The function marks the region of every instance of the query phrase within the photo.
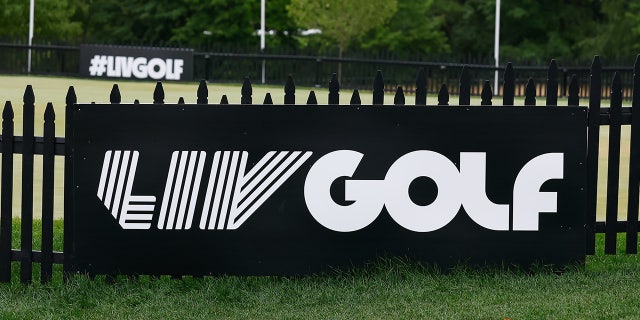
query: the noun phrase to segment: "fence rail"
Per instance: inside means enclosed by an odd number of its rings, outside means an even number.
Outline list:
[[[203,79],[214,82],[229,83],[246,76],[252,79],[261,79],[263,62],[265,62],[265,84],[281,85],[288,75],[293,75],[298,85],[323,87],[324,79],[342,65],[341,87],[361,90],[370,87],[370,70],[385,70],[384,90],[392,93],[399,84],[408,93],[414,93],[416,89],[414,82],[415,68],[425,68],[429,81],[426,88],[429,94],[437,94],[442,84],[446,84],[451,95],[459,95],[458,78],[464,66],[468,69],[470,80],[470,91],[472,95],[481,95],[485,80],[494,78],[494,74],[497,70],[500,78],[504,78],[505,66],[498,68],[492,65],[469,63],[434,62],[417,60],[398,60],[363,58],[341,58],[329,56],[253,53],[236,53],[209,51],[195,51],[194,56],[194,68],[193,73],[196,79]],[[27,50],[32,49],[32,73],[74,76],[81,76],[79,61],[80,47],[65,45],[32,45],[0,42],[0,73],[27,74]],[[577,90],[580,98],[589,98],[589,68],[578,66],[556,66],[559,84],[557,93],[561,97],[569,97],[571,78],[575,75],[580,83]],[[548,68],[540,66],[523,66],[514,71],[514,96],[524,97],[527,84],[530,78],[537,84],[546,82]],[[633,69],[628,67],[601,67],[603,86],[602,97],[608,99],[610,83],[614,73],[618,73],[624,89],[622,93],[623,100],[632,98]],[[546,86],[537,86],[537,96],[546,96]],[[500,87],[497,95],[503,95],[504,91]]]
[[[65,167],[69,168],[70,150],[65,149],[65,138],[55,136],[55,116],[51,102],[47,105],[44,115],[44,137],[34,137],[34,94],[31,86],[27,86],[23,101],[23,136],[14,136],[14,112],[11,102],[7,101],[4,107],[0,145],[2,157],[0,220],[0,282],[9,282],[11,278],[11,261],[20,261],[20,282],[27,283],[32,281],[32,263],[41,263],[41,282],[48,282],[51,278],[51,265],[64,263],[64,253],[52,251],[53,227],[53,161],[55,156],[65,156]],[[615,72],[609,83],[602,80],[603,70],[599,57],[595,57],[589,71],[587,182],[587,254],[595,254],[595,233],[605,233],[605,254],[616,254],[616,234],[623,231],[626,236],[626,253],[637,254],[639,224],[638,217],[640,174],[640,116],[633,117],[640,107],[640,54],[633,68],[632,86],[629,90],[632,94],[632,107],[622,107],[623,85],[619,74]],[[628,205],[625,221],[618,221],[618,188],[620,172],[620,133],[622,125],[631,125],[631,144],[629,166]],[[609,136],[606,221],[596,221],[596,199],[598,179],[600,126],[609,126]],[[526,105],[558,106],[558,68],[553,60],[546,73],[544,96],[539,95],[540,89],[531,78],[524,88]],[[42,251],[33,250],[32,245],[34,155],[43,155],[42,222]],[[14,154],[22,154],[22,188],[21,249],[12,248],[12,233]],[[450,87],[446,84],[440,84],[437,101],[427,101],[427,73],[425,68],[420,68],[413,86],[415,94],[413,105],[450,105]],[[508,64],[503,72],[501,105],[513,106],[516,93],[516,83],[512,65]],[[459,106],[471,105],[472,81],[469,67],[463,66],[457,84]],[[373,83],[373,107],[384,105],[385,80],[378,70]],[[580,84],[577,77],[572,77],[569,84],[567,104],[572,107],[580,105]],[[335,73],[329,83],[328,105],[339,105],[340,84]],[[289,75],[285,85],[284,104],[296,104],[294,79]],[[494,105],[491,83],[484,80],[480,94],[482,105]],[[249,79],[245,77],[241,91],[241,104],[253,104],[252,87]],[[196,91],[197,104],[210,104],[206,80],[201,80]],[[404,86],[396,86],[392,104],[398,107],[412,103],[406,99]],[[164,104],[164,91],[162,83],[158,81],[153,96],[153,104]],[[67,94],[66,102],[68,111],[77,101],[74,88],[70,87]],[[110,96],[110,103],[121,103],[118,85],[114,84]],[[601,107],[604,83],[611,96],[608,107]],[[350,105],[361,105],[359,89],[354,89],[351,94]],[[306,99],[306,105],[318,105],[315,92],[311,91]],[[65,174],[65,192],[72,192],[70,177]],[[275,104],[268,92],[262,101],[262,105]],[[225,94],[219,104],[229,104]],[[67,202],[71,197],[65,197],[65,209],[70,207]],[[65,224],[71,224],[74,220],[65,218]],[[180,97],[179,104],[185,103]],[[73,125],[67,120],[67,126]]]

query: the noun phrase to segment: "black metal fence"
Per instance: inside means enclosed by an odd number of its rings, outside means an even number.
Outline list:
[[[640,116],[632,116],[640,111],[640,55],[633,69],[632,84],[630,88],[623,86],[621,74],[615,73],[610,80],[603,80],[603,70],[599,58],[595,57],[588,73],[588,83],[581,83],[576,75],[567,84],[568,106],[581,106],[580,97],[581,88],[587,87],[589,92],[587,175],[587,237],[586,242],[587,254],[595,254],[595,233],[605,233],[605,254],[616,254],[617,234],[623,232],[626,237],[626,253],[636,254],[638,245],[638,216],[640,176]],[[0,222],[0,282],[9,282],[11,278],[11,261],[20,261],[20,282],[32,282],[32,263],[41,263],[41,282],[47,282],[51,277],[53,264],[64,264],[64,253],[52,251],[53,227],[53,161],[55,156],[66,156],[65,166],[69,169],[70,150],[65,150],[65,138],[54,136],[54,122],[55,116],[52,105],[48,104],[44,114],[44,137],[34,137],[34,94],[31,86],[27,86],[23,102],[23,136],[14,136],[14,114],[12,103],[8,101],[4,105],[1,144],[2,160]],[[474,84],[471,74],[472,67],[463,67],[454,85],[439,84],[437,101],[427,101],[428,81],[428,74],[424,68],[420,68],[413,84],[415,95],[413,105],[449,105],[451,92],[459,92],[457,105],[470,105]],[[547,70],[544,85],[537,85],[531,77],[524,87],[525,105],[557,106],[559,93],[563,85],[557,64],[553,61]],[[620,151],[621,129],[625,125],[631,125],[631,142],[629,166],[628,205],[625,221],[618,221],[618,201],[620,174]],[[600,130],[602,126],[609,126],[609,134],[606,220],[601,222],[596,220]],[[34,155],[42,155],[44,160],[42,170],[37,172],[43,176],[42,235],[42,247],[40,251],[33,250],[33,201]],[[508,64],[502,74],[502,101],[494,102],[490,80],[481,84],[481,105],[513,105],[519,87],[512,64]],[[22,154],[21,248],[15,249],[12,243],[13,190],[14,154]],[[377,72],[373,86],[373,107],[384,105],[385,82],[381,72]],[[329,85],[329,105],[339,105],[339,83],[335,74]],[[284,104],[296,104],[294,79],[289,77],[285,85]],[[242,88],[241,104],[252,104],[253,100],[250,79],[245,78]],[[207,84],[203,79],[196,90],[197,104],[209,104]],[[396,86],[393,105],[400,107],[413,102],[407,100],[404,87]],[[154,104],[164,104],[164,89],[159,81],[154,92]],[[70,87],[66,97],[67,111],[77,102],[74,88]],[[110,103],[121,103],[119,87],[114,84],[110,97]],[[351,94],[350,105],[361,105],[359,89],[355,89]],[[632,107],[622,107],[623,92],[631,92]],[[307,105],[317,105],[316,93],[312,90],[306,100]],[[605,89],[611,98],[609,107],[600,106]],[[65,174],[65,192],[74,192],[69,176]],[[268,93],[260,104],[269,105],[275,103]],[[219,104],[228,104],[227,96],[223,96]],[[66,196],[64,201],[67,209],[70,197]],[[182,97],[178,103],[185,103]]]
[[[79,72],[79,46],[55,45],[34,45],[30,46],[25,44],[0,43],[0,72],[14,74],[28,74],[28,52],[31,48],[31,74],[55,75],[78,76]]]
[[[463,66],[467,67],[471,81],[471,95],[480,95],[485,80],[493,80],[497,70],[499,79],[504,78],[504,67],[499,68],[486,64],[478,64],[477,60],[471,59],[465,63],[435,62],[420,60],[401,60],[384,58],[340,58],[329,56],[302,54],[281,54],[239,53],[215,51],[195,51],[193,77],[217,83],[228,83],[247,76],[255,81],[261,81],[264,72],[265,83],[270,84],[281,85],[288,75],[292,75],[299,86],[320,87],[325,86],[325,80],[341,66],[341,87],[353,89],[369,89],[371,70],[385,70],[384,86],[387,92],[395,90],[395,86],[402,85],[406,92],[415,92],[414,80],[416,68],[425,68],[428,78],[427,93],[436,94],[442,84],[446,84],[452,95],[458,95],[457,82]],[[79,76],[79,46],[59,45],[32,45],[9,43],[0,43],[0,73],[19,74],[27,74],[27,51],[31,48],[32,54],[31,73],[36,74]],[[564,65],[558,65],[559,86],[558,95],[563,98],[568,96],[571,77],[575,75],[580,83],[578,94],[580,98],[589,98],[589,68]],[[516,96],[523,97],[528,80],[533,79],[534,83],[544,83],[546,80],[547,66],[523,66],[514,70]],[[617,73],[624,88],[622,94],[623,99],[632,99],[631,91],[633,72],[631,67],[602,67],[603,86],[608,87],[614,73]],[[538,95],[546,95],[545,86],[537,86]],[[602,97],[608,99],[610,93],[603,89]],[[500,88],[499,95],[504,93]]]

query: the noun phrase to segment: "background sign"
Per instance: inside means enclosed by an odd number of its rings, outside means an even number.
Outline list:
[[[129,78],[136,79],[169,80],[178,80],[189,81],[193,80],[193,49],[138,47],[93,45],[80,45],[80,75],[88,77]]]
[[[80,272],[135,274],[304,274],[336,267],[349,267],[383,256],[402,256],[445,267],[461,262],[473,264],[511,263],[525,266],[537,262],[561,265],[585,261],[585,197],[586,108],[562,107],[408,107],[340,106],[294,107],[286,106],[76,105],[72,113],[72,132],[66,133],[73,151],[73,219],[64,223],[72,242],[65,250],[65,262]]]

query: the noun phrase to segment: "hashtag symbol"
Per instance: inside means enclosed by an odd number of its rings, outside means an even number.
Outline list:
[[[91,64],[89,68],[90,76],[101,76],[106,72],[107,58],[106,56],[95,55],[90,61],[90,65]]]

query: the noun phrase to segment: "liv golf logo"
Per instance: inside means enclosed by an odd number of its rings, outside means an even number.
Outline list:
[[[539,214],[557,212],[557,194],[553,192],[541,192],[540,187],[548,180],[563,179],[564,153],[545,153],[530,160],[519,170],[513,186],[513,204],[498,204],[490,200],[486,193],[486,152],[461,152],[459,168],[442,154],[427,150],[412,151],[398,158],[389,168],[384,180],[366,180],[346,179],[343,198],[354,203],[344,206],[336,203],[330,193],[331,185],[341,177],[351,178],[364,157],[362,153],[350,150],[339,150],[321,156],[311,167],[306,176],[304,187],[305,202],[311,216],[324,227],[337,232],[350,232],[360,230],[373,222],[384,208],[401,227],[416,232],[428,232],[438,230],[451,222],[461,207],[474,222],[483,228],[500,231],[539,231]],[[98,197],[123,229],[151,229],[154,215],[158,216],[156,228],[162,230],[184,230],[192,228],[194,223],[202,230],[232,230],[241,227],[313,154],[308,151],[272,151],[263,156],[253,168],[247,168],[248,153],[244,151],[217,151],[212,155],[210,177],[203,177],[205,163],[209,161],[206,151],[175,151],[172,155],[161,201],[154,195],[133,195],[132,191],[140,155],[138,151],[113,150],[105,152],[97,193]],[[438,190],[436,199],[430,205],[418,205],[409,197],[409,186],[417,177],[428,177],[436,183]],[[196,204],[204,200],[198,222],[193,222],[196,215]],[[510,210],[512,214],[512,223],[510,228]]]
[[[246,172],[248,152],[235,151],[219,151],[214,153],[211,174],[206,185],[205,200],[199,224],[200,229],[237,229],[311,156],[311,152],[291,151],[269,152],[250,170]],[[139,158],[139,151],[106,151],[104,158],[97,196],[124,229],[149,229],[156,207],[156,196],[131,195]],[[202,173],[207,155],[205,151],[175,151],[172,156],[169,168],[157,226],[158,229],[188,229],[192,227],[196,204],[203,181]]]
[[[90,61],[90,65],[88,70],[91,77],[100,77],[104,75],[109,77],[145,79],[150,78],[156,80],[164,79],[171,80],[181,80],[181,76],[183,72],[184,59],[164,59],[156,58],[148,59],[144,57],[111,56],[103,55],[95,55]]]
[[[137,79],[170,80],[174,81],[185,80],[193,80],[193,50],[187,49],[158,48],[150,47],[112,46],[89,45],[80,45],[80,62],[79,66],[81,75],[88,77],[105,77],[114,78]]]

